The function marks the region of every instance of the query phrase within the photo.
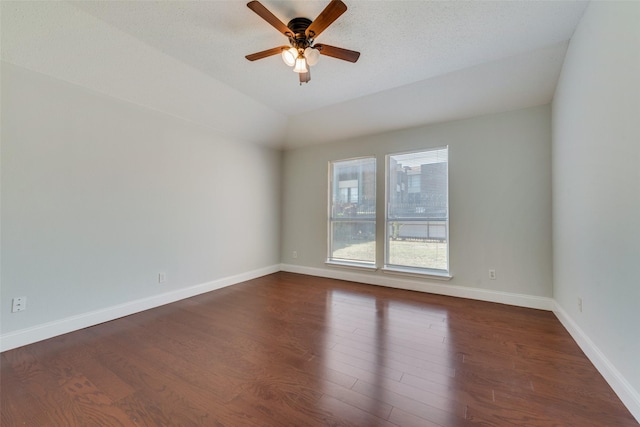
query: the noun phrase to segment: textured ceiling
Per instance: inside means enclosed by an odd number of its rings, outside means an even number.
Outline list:
[[[286,38],[246,7],[246,1],[95,1],[64,3],[50,2],[2,2],[2,59],[113,96],[170,113],[239,137],[269,145],[299,145],[394,128],[550,102],[567,45],[587,3],[558,1],[372,1],[344,0],[349,10],[317,38],[317,42],[361,51],[360,60],[354,64],[324,56],[312,70],[312,82],[299,86],[297,76],[276,56],[249,63],[243,55],[286,44]],[[255,135],[239,129],[242,123],[232,125],[202,108],[215,92],[235,106],[214,99],[210,102],[225,108],[246,110],[252,120],[269,122]],[[262,0],[263,4],[285,23],[297,16],[315,18],[328,2],[304,1],[285,2]],[[295,140],[296,129],[302,128],[311,116],[337,119],[336,128],[323,135],[321,126],[314,130],[314,139]],[[488,85],[496,94],[482,108]],[[357,107],[354,118],[348,115]]]

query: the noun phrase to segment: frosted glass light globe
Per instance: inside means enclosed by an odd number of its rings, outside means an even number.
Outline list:
[[[297,56],[298,58],[298,53],[296,49],[292,47],[289,49],[283,49],[282,52],[282,58],[285,63],[289,66],[294,66],[296,61]]]
[[[317,64],[320,56],[320,54],[318,50],[311,47],[307,47],[304,52],[304,55],[306,59],[309,66],[313,66]]]

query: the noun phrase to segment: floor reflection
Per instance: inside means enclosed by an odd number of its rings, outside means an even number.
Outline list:
[[[393,407],[384,402],[398,401],[398,405],[418,405],[427,413],[431,411],[456,411],[452,406],[452,379],[455,374],[454,361],[445,341],[448,331],[448,311],[440,307],[421,304],[412,301],[375,297],[367,294],[342,290],[333,290],[327,295],[326,312],[327,328],[325,338],[327,344],[323,364],[327,370],[349,376],[350,389],[369,398],[362,409],[387,420]]]

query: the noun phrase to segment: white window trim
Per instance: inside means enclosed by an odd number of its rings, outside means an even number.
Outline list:
[[[415,277],[428,278],[445,281],[450,281],[453,277],[448,271],[422,268],[416,268],[400,266],[387,265],[380,269],[385,273],[399,275]]]
[[[363,270],[372,271],[377,271],[378,269],[375,263],[362,262],[350,261],[340,261],[332,259],[327,259],[325,263],[327,266],[336,267],[343,267]]]
[[[339,266],[372,270],[378,270],[375,258],[373,262],[352,260],[354,261],[333,259],[331,256],[332,242],[332,232],[331,228],[332,222],[332,204],[333,174],[332,165],[337,162],[342,162],[366,159],[373,159],[375,166],[374,170],[376,178],[375,183],[375,187],[376,201],[378,189],[377,183],[378,167],[378,161],[377,156],[374,155],[362,156],[344,159],[330,160],[327,165],[329,178],[327,184],[328,185],[327,192],[327,258],[326,265]],[[373,222],[376,233],[374,242],[377,252],[378,240],[377,230],[378,216],[377,208],[376,213],[373,219],[367,220]]]
[[[449,203],[450,199],[449,188],[449,145],[435,147],[418,149],[404,152],[389,153],[385,155],[385,183],[384,194],[385,206],[383,222],[384,226],[383,266],[381,267],[381,271],[389,273],[412,276],[427,277],[443,280],[450,280],[453,276],[449,273],[451,272],[450,257],[450,235],[449,231],[450,219],[450,208]],[[447,186],[446,190],[447,196],[447,219],[446,224],[447,246],[447,270],[442,270],[417,267],[397,266],[392,264],[388,264],[388,249],[389,229],[388,225],[389,203],[390,173],[389,169],[390,157],[393,156],[439,150],[442,149],[447,149]]]

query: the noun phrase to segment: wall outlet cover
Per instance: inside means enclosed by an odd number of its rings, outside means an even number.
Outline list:
[[[26,310],[26,306],[27,298],[25,297],[17,297],[12,299],[12,311],[13,313],[22,311]]]

